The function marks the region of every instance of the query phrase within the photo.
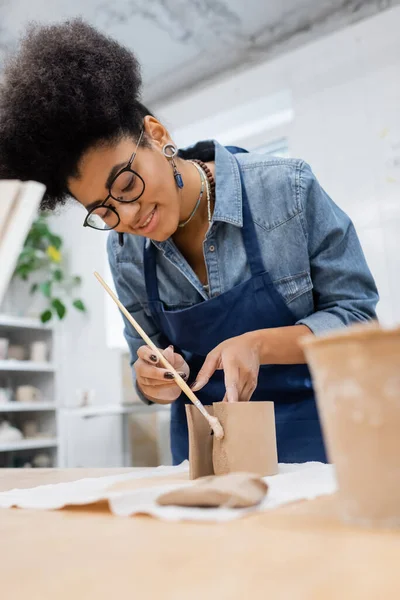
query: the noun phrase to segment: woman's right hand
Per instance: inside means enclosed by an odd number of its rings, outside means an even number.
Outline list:
[[[144,345],[139,348],[137,352],[138,358],[134,365],[138,385],[143,394],[149,399],[156,403],[165,404],[173,403],[181,394],[181,389],[175,382],[173,374],[163,367],[155,354],[148,346]],[[187,381],[190,371],[189,367],[182,356],[174,352],[173,346],[169,346],[165,350],[161,351],[164,356],[180,375]]]

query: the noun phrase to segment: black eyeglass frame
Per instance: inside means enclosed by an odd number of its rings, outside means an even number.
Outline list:
[[[106,202],[111,198],[116,201],[125,204],[133,203],[140,199],[145,190],[145,182],[141,175],[132,169],[132,164],[136,156],[145,130],[143,128],[140,133],[136,147],[126,166],[120,170],[118,172],[113,178],[108,189],[109,193],[103,202],[93,207],[87,214],[84,221],[83,226],[91,228],[100,231],[110,231],[118,227],[121,220],[117,211],[112,205],[106,205]],[[140,194],[135,198],[131,200],[122,200],[113,196],[112,191],[112,187],[119,176],[125,172],[130,172],[140,179],[143,185],[143,188]],[[95,211],[103,207],[104,207],[110,210],[116,215],[118,222],[112,227],[105,227],[101,229],[94,227],[89,224],[88,220]]]

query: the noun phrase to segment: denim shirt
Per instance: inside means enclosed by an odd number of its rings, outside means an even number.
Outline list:
[[[308,165],[301,160],[276,158],[250,153],[233,154],[216,142],[204,142],[186,151],[181,151],[181,156],[215,161],[215,206],[212,220],[203,244],[204,255],[208,276],[209,288],[206,292],[195,273],[170,238],[164,242],[144,241],[157,247],[157,273],[160,298],[167,310],[184,309],[228,291],[251,277],[240,230],[243,224],[241,187],[238,164],[241,168],[265,268],[299,324],[304,324],[317,335],[355,323],[375,318],[375,309],[378,299],[378,293],[351,220],[329,197],[319,184]],[[149,335],[157,346],[165,342],[148,309],[143,268],[143,237],[124,234],[124,246],[119,245],[117,232],[111,231],[108,240],[108,256],[117,292],[121,301]],[[130,349],[132,364],[137,358],[137,350],[143,343],[130,324],[125,321],[125,336]]]

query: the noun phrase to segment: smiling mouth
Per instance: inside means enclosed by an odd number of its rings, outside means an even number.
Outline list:
[[[156,208],[154,208],[146,220],[139,228],[140,229],[142,229],[148,226],[150,223],[154,215]]]

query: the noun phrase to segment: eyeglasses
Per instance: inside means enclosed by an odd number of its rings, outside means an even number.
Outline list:
[[[120,224],[120,218],[116,209],[112,206],[105,203],[111,198],[117,202],[126,203],[132,203],[138,200],[142,196],[145,189],[145,183],[142,177],[136,171],[132,170],[132,164],[135,158],[143,136],[144,130],[142,129],[137,142],[135,150],[129,160],[127,166],[122,169],[115,175],[110,184],[109,188],[109,193],[105,200],[91,209],[86,216],[83,226],[92,228],[97,230],[106,231],[114,229]]]

